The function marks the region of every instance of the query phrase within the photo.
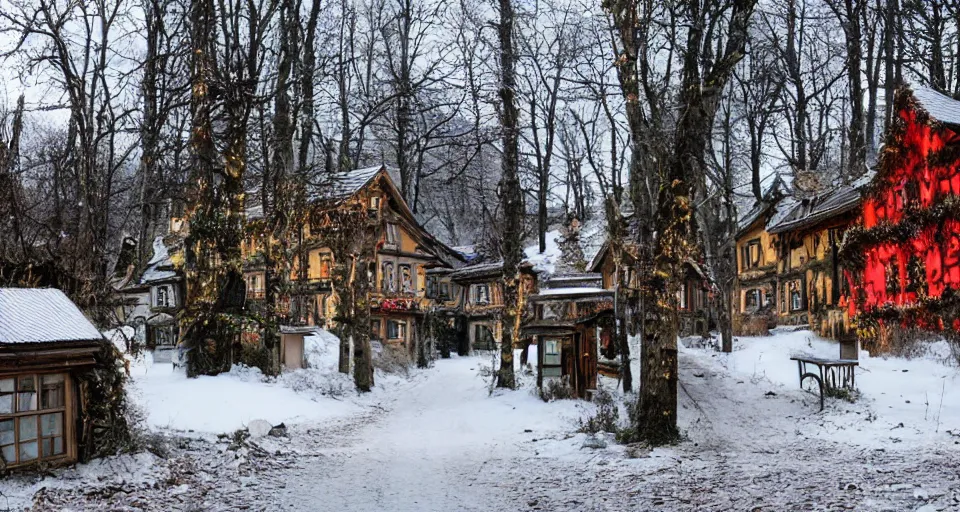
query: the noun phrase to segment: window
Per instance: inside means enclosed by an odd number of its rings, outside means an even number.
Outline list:
[[[900,294],[900,274],[898,261],[896,255],[893,255],[890,259],[886,267],[886,291],[888,300],[894,300],[895,297]]]
[[[406,340],[406,329],[407,325],[405,322],[393,320],[387,320],[387,335],[388,339],[395,340]]]
[[[796,290],[791,290],[791,310],[796,311],[802,309],[802,296],[800,292]]]
[[[750,289],[745,292],[744,307],[744,312],[750,312],[755,311],[760,308],[761,298],[761,291],[758,289]]]
[[[396,292],[396,276],[393,262],[386,262],[383,264],[382,283],[382,290],[385,292]]]
[[[171,328],[167,326],[160,326],[154,328],[154,342],[156,346],[170,346],[174,345],[174,340],[172,335]]]
[[[909,293],[916,293],[923,297],[926,293],[927,288],[925,262],[922,258],[915,254],[909,257],[907,269],[907,274],[906,291]]]
[[[412,294],[415,292],[412,272],[410,264],[399,265],[400,283],[400,292],[406,294]]]
[[[156,307],[168,307],[171,305],[170,294],[170,289],[166,286],[161,286],[156,288]]]
[[[0,453],[7,465],[14,465],[42,459],[48,459],[66,455],[65,437],[66,389],[67,380],[65,374],[29,374],[0,378]]]
[[[386,233],[386,243],[392,245],[398,245],[400,237],[399,232],[399,226],[394,223],[388,223]]]
[[[439,298],[445,300],[449,300],[451,296],[450,293],[450,284],[444,282],[439,284]]]
[[[761,254],[760,239],[755,239],[748,242],[742,247],[741,260],[741,266],[744,270],[760,266]]]
[[[912,181],[907,181],[903,187],[903,201],[905,207],[915,206],[919,206],[920,194],[918,182]]]
[[[331,276],[332,261],[332,257],[329,253],[325,253],[321,256],[320,265],[320,277],[323,279],[329,279]]]
[[[489,284],[476,284],[472,286],[473,296],[473,302],[476,304],[490,304],[489,289]]]
[[[494,338],[493,333],[489,326],[482,324],[475,324],[474,331],[474,349],[481,350],[492,350],[496,348],[495,338]]]
[[[426,298],[437,298],[437,278],[434,276],[428,276],[426,279]]]
[[[381,337],[381,323],[380,319],[370,320],[371,339],[379,340]]]
[[[687,294],[687,287],[685,283],[680,285],[680,288],[677,293],[678,303],[680,309],[684,310],[688,309]]]
[[[836,247],[840,245],[842,241],[845,231],[843,228],[830,228],[828,232],[829,234],[829,240],[832,247]]]
[[[374,196],[370,198],[370,208],[375,210],[379,210],[381,205],[381,197],[379,196]]]
[[[796,280],[789,282],[788,287],[790,311],[799,311],[805,308],[804,297],[803,284],[801,280]]]

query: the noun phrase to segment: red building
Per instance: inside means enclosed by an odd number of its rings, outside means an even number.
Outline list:
[[[851,318],[855,318],[857,333],[864,341],[881,341],[886,328],[894,326],[931,330],[960,329],[960,294],[955,293],[960,287],[960,102],[931,90],[902,88],[897,95],[895,105],[896,117],[887,134],[873,182],[865,189],[862,213],[857,226],[847,233],[841,254],[854,295],[847,305]]]

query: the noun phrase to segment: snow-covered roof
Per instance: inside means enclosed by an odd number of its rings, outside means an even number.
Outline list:
[[[360,190],[376,176],[381,170],[386,169],[381,165],[379,166],[371,167],[332,174],[322,180],[311,194],[311,199],[318,200],[334,200],[345,199],[351,196]]]
[[[612,296],[614,291],[595,287],[569,287],[567,288],[553,288],[541,290],[537,295],[531,297],[532,301],[538,298],[549,299],[579,298],[590,297],[595,297]]]
[[[914,96],[925,110],[933,117],[942,122],[947,124],[960,125],[960,101],[956,100],[927,87],[917,87],[913,92]]]
[[[602,284],[602,274],[598,273],[566,273],[564,274],[555,274],[549,277],[545,284],[544,288],[552,289],[578,287],[597,287]]]
[[[19,343],[37,343],[67,341],[88,341],[104,339],[101,333],[83,314],[79,309],[62,291],[55,289],[17,288],[0,288],[0,343],[10,344]]]
[[[328,201],[333,200],[337,201],[349,198],[370,182],[382,170],[386,170],[383,165],[330,174],[324,177],[318,182],[310,185],[310,200],[315,201]],[[245,215],[248,220],[255,220],[263,217],[262,203],[258,200],[254,200],[245,207]],[[248,192],[247,197],[253,197],[260,192],[256,191]]]
[[[465,266],[457,270],[450,274],[451,280],[466,280],[497,275],[502,272],[503,261],[489,263],[483,263]]]
[[[848,212],[854,209],[860,204],[861,198],[860,190],[852,185],[841,186],[811,198],[800,200],[793,198],[780,204],[778,211],[767,224],[766,228],[769,233],[778,233],[797,228],[812,225],[823,220]]]
[[[140,280],[140,284],[146,284],[168,280],[178,277],[177,273],[174,269],[173,263],[170,257],[169,250],[165,244],[162,236],[157,236],[153,243],[153,256],[148,263]]]

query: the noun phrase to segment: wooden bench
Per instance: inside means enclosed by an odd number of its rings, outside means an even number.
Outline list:
[[[817,382],[820,395],[820,410],[824,410],[824,402],[825,392],[832,390],[845,389],[855,389],[855,368],[859,365],[858,360],[852,359],[831,359],[803,356],[793,356],[791,360],[797,361],[801,388],[805,379],[812,378]],[[808,365],[816,366],[816,371],[808,371]]]

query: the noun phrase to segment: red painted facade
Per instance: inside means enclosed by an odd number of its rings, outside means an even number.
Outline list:
[[[916,305],[922,300],[940,298],[946,289],[960,290],[960,222],[946,211],[945,206],[960,197],[960,159],[949,155],[960,155],[954,148],[960,145],[957,126],[939,121],[909,91],[903,90],[897,102],[899,117],[887,137],[876,176],[863,201],[863,209],[859,220],[862,244],[856,250],[862,258],[861,270],[846,273],[852,290],[858,296],[848,302],[850,317],[886,306],[901,308]],[[935,325],[918,327],[944,328],[940,318]]]

